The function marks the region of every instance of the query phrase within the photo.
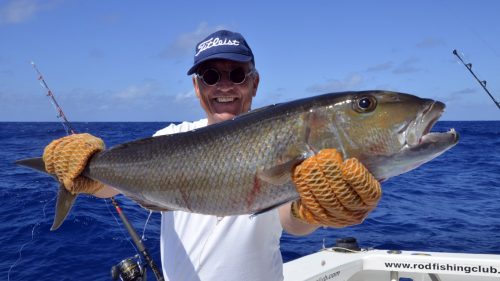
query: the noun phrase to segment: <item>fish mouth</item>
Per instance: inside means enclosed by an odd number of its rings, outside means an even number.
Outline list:
[[[407,133],[406,144],[411,149],[416,149],[420,147],[425,147],[430,145],[441,144],[445,146],[449,145],[450,146],[456,144],[458,141],[459,136],[453,127],[446,132],[430,132],[443,113],[445,108],[445,104],[438,101],[428,101],[419,115],[413,120],[409,126],[409,132]]]

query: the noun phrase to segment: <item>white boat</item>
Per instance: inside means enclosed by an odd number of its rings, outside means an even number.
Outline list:
[[[284,281],[340,281],[418,281],[487,281],[500,280],[500,255],[486,254],[474,254],[404,251],[367,249],[356,251],[347,251],[343,248],[335,247],[324,249],[316,253],[302,257],[284,264]]]

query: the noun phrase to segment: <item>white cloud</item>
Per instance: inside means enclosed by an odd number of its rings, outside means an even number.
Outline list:
[[[156,92],[157,92],[159,88],[156,82],[152,81],[147,81],[142,84],[138,85],[132,85],[123,90],[118,92],[113,95],[114,98],[117,98],[123,100],[134,100],[146,98],[152,95]]]
[[[310,92],[318,93],[322,93],[338,91],[349,90],[353,90],[359,87],[363,83],[364,79],[362,75],[356,73],[348,76],[341,80],[333,79],[325,83],[313,85],[305,89]]]
[[[448,102],[454,101],[469,97],[472,95],[477,93],[478,92],[477,89],[475,89],[467,87],[460,90],[457,90],[452,92],[446,97],[444,97],[442,101],[447,103]]]
[[[376,72],[385,71],[390,69],[393,67],[393,63],[390,61],[388,62],[387,62],[372,66],[367,68],[366,72]]]
[[[445,43],[442,39],[436,38],[429,37],[425,38],[416,44],[416,47],[419,48],[423,49],[424,48],[432,48],[445,45]]]
[[[28,21],[34,17],[40,12],[49,10],[54,8],[63,2],[59,0],[48,0],[44,1],[40,0],[8,0],[0,4],[0,25],[13,24],[19,24]]]
[[[395,74],[406,74],[413,73],[421,71],[421,69],[414,65],[419,62],[419,60],[415,58],[411,58],[409,59],[408,59],[399,64],[392,72]]]
[[[194,91],[194,89],[191,89],[193,90],[183,92],[176,95],[175,97],[175,101],[178,102],[182,103],[183,102],[190,102],[194,100],[198,100]]]
[[[15,1],[10,1],[0,7],[0,23],[5,24],[15,24],[23,22],[29,19],[39,10],[38,3],[32,0],[13,0]]]
[[[205,37],[211,33],[216,31],[220,29],[228,28],[222,25],[213,26],[209,26],[206,22],[201,22],[198,26],[194,31],[182,34],[177,37],[175,41],[166,48],[160,55],[160,57],[165,58],[176,58],[184,56],[188,56],[194,54],[194,49],[195,45]]]

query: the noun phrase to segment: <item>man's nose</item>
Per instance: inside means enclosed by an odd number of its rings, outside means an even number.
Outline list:
[[[225,73],[222,73],[219,81],[218,84],[221,87],[227,88],[228,87],[233,87],[234,85],[235,84],[231,81],[227,72],[223,72]]]

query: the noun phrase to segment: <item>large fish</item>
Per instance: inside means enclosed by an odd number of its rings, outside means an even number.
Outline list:
[[[408,171],[436,157],[456,144],[459,136],[453,129],[445,133],[430,133],[430,129],[443,112],[445,105],[440,102],[400,93],[384,91],[363,91],[326,94],[270,106],[252,111],[234,119],[189,132],[143,139],[116,146],[93,156],[83,173],[85,176],[112,186],[144,207],[153,210],[177,210],[221,216],[259,213],[299,197],[291,178],[291,172],[294,166],[324,148],[335,148],[341,152],[344,158],[357,157],[377,179],[381,181]],[[75,198],[61,186],[56,207],[56,215],[52,229],[58,228],[68,213]],[[19,164],[45,171],[42,158],[19,160]]]

